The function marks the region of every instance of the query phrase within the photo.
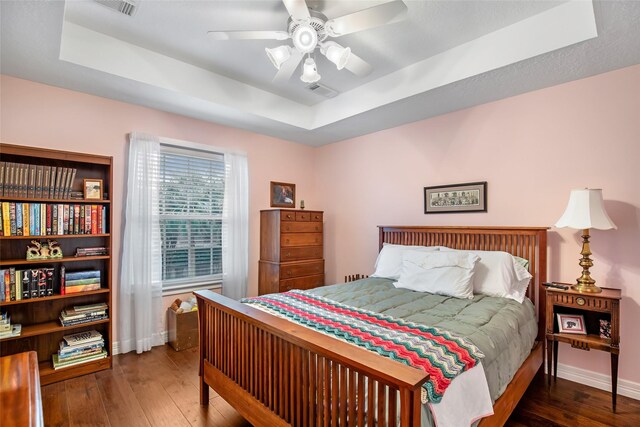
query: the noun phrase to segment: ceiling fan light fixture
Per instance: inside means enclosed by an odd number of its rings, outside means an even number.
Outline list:
[[[265,52],[275,68],[279,70],[283,63],[289,59],[291,55],[291,47],[287,45],[283,45],[275,48],[265,48]]]
[[[321,77],[317,71],[316,64],[313,58],[307,58],[304,63],[303,68],[303,73],[300,78],[303,82],[308,83],[313,83],[319,81]]]
[[[298,26],[295,30],[292,35],[293,44],[300,52],[305,53],[309,53],[313,51],[317,45],[318,41],[318,35],[315,29],[311,25],[307,23],[303,23]]]
[[[323,44],[321,48],[321,53],[326,56],[329,60],[335,64],[338,70],[342,70],[347,63],[351,54],[351,49],[348,47],[346,48],[333,41],[330,41]]]

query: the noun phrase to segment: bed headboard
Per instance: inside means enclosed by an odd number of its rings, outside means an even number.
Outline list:
[[[456,249],[473,250],[503,251],[522,258],[529,260],[529,270],[533,277],[527,291],[527,295],[535,305],[538,322],[538,341],[544,340],[545,324],[545,305],[544,290],[542,283],[546,281],[547,267],[547,227],[507,227],[453,226],[379,226],[379,250],[386,243],[404,245],[435,246],[444,246]]]

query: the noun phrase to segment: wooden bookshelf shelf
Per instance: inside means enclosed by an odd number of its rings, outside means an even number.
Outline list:
[[[42,264],[64,263],[96,260],[111,259],[110,255],[104,255],[102,256],[71,257],[55,258],[57,259],[35,260],[17,259],[1,260],[0,262],[0,266],[19,265]]]
[[[3,221],[0,225],[4,234],[14,234],[0,236],[0,269],[11,284],[16,293],[22,288],[12,278],[21,280],[20,285],[28,283],[31,291],[45,280],[48,289],[53,289],[54,295],[47,297],[0,302],[0,312],[9,314],[12,324],[22,324],[21,336],[0,339],[0,355],[10,355],[27,351],[36,351],[38,359],[41,385],[48,384],[107,369],[112,367],[111,349],[113,345],[112,326],[112,311],[108,313],[111,318],[63,327],[58,318],[62,311],[74,306],[105,304],[112,309],[112,255],[75,257],[78,248],[105,247],[107,254],[112,254],[113,230],[112,204],[113,192],[113,157],[0,143],[0,170],[5,172],[0,187],[0,199]],[[94,329],[103,336],[107,358],[59,369],[53,369],[52,358],[59,350],[59,345],[63,335]],[[100,271],[101,290],[60,295],[61,274],[80,271]],[[71,234],[39,236],[16,235],[21,228],[37,225],[38,204],[50,204],[51,208],[40,212],[40,227],[45,226],[51,221],[51,231],[56,233],[78,224],[78,232],[90,223],[86,208],[96,204],[99,209],[91,209],[91,226],[103,226],[93,231],[107,231],[99,234]],[[56,240],[66,257],[56,259],[26,260],[27,246],[31,240],[41,241]],[[108,194],[112,198],[103,200],[71,199],[69,194],[82,194],[85,179],[102,181],[101,194]],[[60,215],[63,211],[53,209],[53,205],[75,205],[85,212],[83,216]],[[54,189],[53,182],[54,172],[56,178],[55,189],[66,193],[54,193],[59,198],[52,198]],[[23,203],[31,204],[25,216]],[[10,299],[5,291],[1,299]],[[53,225],[64,226],[60,230]],[[34,270],[40,270],[35,277]],[[7,233],[7,229],[16,231]]]
[[[71,326],[62,326],[59,321],[52,321],[43,323],[27,325],[23,325],[21,335],[13,337],[9,337],[0,339],[1,342],[36,336],[48,334],[56,332],[81,328],[110,322],[110,318]]]
[[[24,299],[15,301],[10,301],[0,302],[0,307],[8,306],[13,305],[35,303],[40,303],[44,301],[58,300],[61,299],[76,298],[99,294],[109,293],[111,291],[108,289],[100,289],[100,290],[81,292],[69,294],[61,295],[55,295],[47,297],[35,298]]]
[[[46,240],[44,239],[55,240],[73,238],[89,238],[110,237],[109,233],[105,234],[77,234],[57,235],[35,236],[0,236],[0,240]]]
[[[110,204],[112,200],[96,200],[74,199],[61,199],[39,198],[12,197],[1,196],[0,201],[24,202],[27,203],[44,203],[67,204],[96,204],[94,205],[103,204]]]
[[[108,354],[107,358],[87,362],[80,364],[62,368],[54,369],[53,366],[52,360],[39,362],[40,381],[42,386],[66,379],[75,377],[111,368],[112,360],[112,356]]]

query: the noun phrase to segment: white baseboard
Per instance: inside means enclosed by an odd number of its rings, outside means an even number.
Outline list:
[[[565,379],[606,391],[611,391],[611,376],[571,366],[558,363],[558,369],[557,376],[561,378]],[[630,381],[619,378],[617,391],[619,395],[629,397],[640,401],[640,383]]]
[[[111,355],[113,356],[119,354],[120,354],[120,347],[119,342],[114,342],[112,346],[112,350]],[[168,331],[164,331],[160,333],[162,336],[163,342],[166,343],[168,342]]]

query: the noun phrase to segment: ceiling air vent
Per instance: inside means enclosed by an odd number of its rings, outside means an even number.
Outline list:
[[[132,0],[94,0],[98,3],[109,8],[119,12],[126,15],[131,16],[134,14],[137,8],[136,1]]]
[[[306,86],[308,90],[318,95],[328,98],[332,98],[338,95],[337,91],[326,86],[318,83],[313,83],[307,86]]]

